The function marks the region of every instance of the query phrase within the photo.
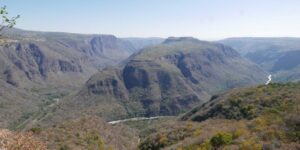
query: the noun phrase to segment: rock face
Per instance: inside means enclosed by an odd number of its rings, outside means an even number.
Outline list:
[[[54,121],[59,120],[63,116],[70,118],[83,114],[95,114],[110,120],[138,116],[177,115],[190,109],[197,104],[200,104],[208,100],[211,94],[220,92],[230,88],[245,86],[263,83],[266,76],[265,72],[255,65],[244,59],[235,51],[231,48],[222,44],[206,42],[191,38],[170,38],[161,44],[156,46],[146,48],[133,55],[121,65],[115,68],[106,69],[97,73],[90,78],[80,92],[70,98],[63,101],[60,105],[61,109],[57,110],[56,114],[47,119]]]
[[[112,35],[86,35],[63,33],[34,32],[15,29],[5,31],[0,41],[0,103],[0,127],[5,127],[13,125],[17,120],[26,120],[43,105],[44,101],[51,98],[50,96],[42,97],[40,91],[49,89],[53,89],[54,93],[58,93],[62,90],[71,91],[82,86],[90,76],[105,67],[115,65],[125,59],[135,51],[133,47],[129,42],[119,39]]]
[[[56,85],[54,86],[73,84],[69,82],[61,79],[70,77],[70,73],[74,77],[72,82],[79,81],[76,83],[82,83],[90,77],[94,73],[100,69],[107,66],[116,64],[125,59],[135,51],[132,45],[128,42],[117,38],[111,35],[84,35],[64,33],[54,33],[32,32],[20,30],[14,30],[14,31],[6,33],[6,38],[2,39],[0,47],[1,58],[0,59],[4,64],[0,69],[4,69],[3,72],[7,79],[8,83],[15,85],[21,85],[27,82],[31,83],[33,82],[49,84]]]

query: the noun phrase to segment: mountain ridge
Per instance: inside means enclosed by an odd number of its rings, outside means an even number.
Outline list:
[[[91,75],[108,66],[114,66],[126,58],[137,50],[129,42],[111,35],[102,35],[96,34],[92,35],[88,35],[65,33],[47,32],[29,31],[17,29],[5,29],[1,35],[0,44],[0,81],[2,95],[0,95],[1,105],[0,111],[1,127],[9,127],[13,128],[35,116],[35,113],[39,113],[56,101],[57,98],[61,98],[72,93],[82,86]],[[16,91],[14,96],[11,91]],[[15,112],[15,108],[20,110]],[[10,120],[8,115],[12,116]],[[25,98],[29,100],[22,100]]]
[[[59,121],[64,114],[68,119],[81,114],[97,115],[103,117],[108,120],[113,120],[131,117],[166,115],[177,115],[191,108],[196,104],[202,103],[209,99],[210,95],[229,88],[244,86],[263,82],[266,76],[265,72],[255,65],[245,60],[235,51],[230,47],[220,44],[201,41],[196,39],[184,38],[170,42],[171,39],[167,39],[168,43],[163,43],[159,45],[145,48],[134,54],[118,66],[113,68],[107,68],[97,73],[90,78],[79,92],[60,102],[61,109],[57,110],[56,114],[44,119],[44,121],[50,120]],[[82,111],[73,111],[75,107]],[[248,72],[250,68],[251,72]]]
[[[299,63],[297,60],[300,56],[298,52],[300,49],[300,38],[288,37],[283,38],[233,38],[225,39],[218,42],[220,42],[231,46],[241,53],[245,57],[253,62],[257,64],[265,70],[269,72],[274,76],[274,80],[282,82],[291,81],[299,81],[300,77],[299,75],[300,73],[298,69]]]

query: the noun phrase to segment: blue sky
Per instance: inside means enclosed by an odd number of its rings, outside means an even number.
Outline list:
[[[57,31],[79,33],[90,33],[113,34],[120,37],[157,37],[180,36],[193,36],[201,39],[212,40],[230,37],[250,36],[263,37],[268,37],[272,36],[281,37],[285,37],[289,36],[296,37],[300,37],[300,0],[1,0],[1,5],[6,5],[11,15],[21,14],[16,27],[24,29],[42,31]]]

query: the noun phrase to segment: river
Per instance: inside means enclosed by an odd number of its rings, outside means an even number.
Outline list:
[[[114,125],[115,124],[131,121],[136,121],[147,120],[151,120],[163,118],[170,117],[175,117],[173,116],[157,116],[155,117],[140,117],[130,118],[121,120],[111,121],[107,123]]]

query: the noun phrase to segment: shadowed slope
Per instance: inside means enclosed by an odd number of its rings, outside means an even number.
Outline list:
[[[110,120],[139,116],[177,115],[190,109],[196,104],[200,104],[209,99],[210,95],[225,90],[229,88],[252,85],[263,82],[266,77],[265,73],[255,65],[247,61],[231,48],[220,44],[201,41],[193,38],[169,38],[163,43],[157,46],[149,47],[133,55],[116,68],[109,68],[99,72],[90,78],[80,92],[62,101],[59,108],[54,114],[44,119],[45,122],[51,121],[58,121],[64,118],[73,118],[82,114],[98,115]]]

